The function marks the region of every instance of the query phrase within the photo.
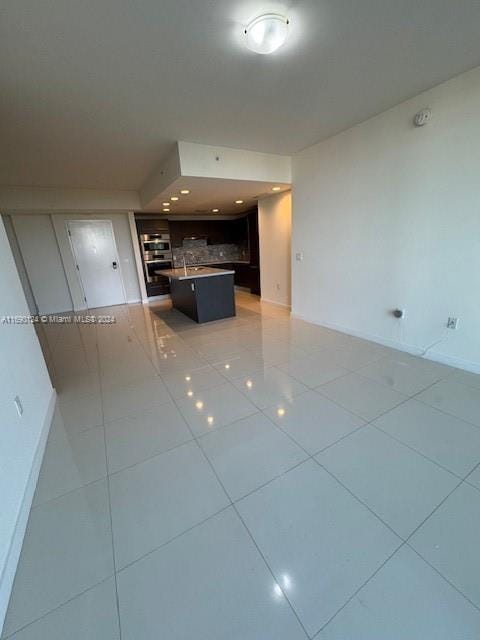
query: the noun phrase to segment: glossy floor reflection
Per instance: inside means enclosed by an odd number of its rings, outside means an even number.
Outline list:
[[[480,377],[291,318],[286,310],[258,302],[258,297],[238,293],[236,318],[199,326],[164,303],[109,308],[106,312],[116,316],[116,324],[104,326],[64,324],[43,327],[40,337],[59,396],[2,638],[17,640],[274,640],[472,640],[480,638],[480,557],[477,541],[480,518]]]

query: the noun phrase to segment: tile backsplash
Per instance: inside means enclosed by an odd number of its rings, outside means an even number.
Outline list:
[[[175,267],[183,266],[183,260],[184,256],[187,265],[221,262],[248,261],[249,257],[248,248],[244,246],[235,244],[220,244],[208,245],[206,239],[200,239],[190,240],[184,239],[182,247],[173,248],[173,259]]]

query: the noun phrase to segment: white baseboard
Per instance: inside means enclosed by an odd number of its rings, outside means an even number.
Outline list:
[[[142,304],[149,304],[147,303],[158,301],[170,299],[172,297],[168,294],[162,294],[164,295],[160,295],[148,297],[141,300]]]
[[[139,298],[134,298],[136,299],[131,299],[127,300],[127,304],[133,304],[140,303],[143,301]]]
[[[2,631],[11,592],[23,542],[33,499],[44,454],[47,440],[54,414],[57,398],[55,389],[52,389],[52,393],[42,427],[39,440],[25,491],[7,556],[6,562],[1,575],[0,584],[0,636]]]
[[[480,374],[480,364],[476,362],[471,361],[452,356],[435,351],[430,351],[427,355],[422,355],[426,349],[411,344],[359,331],[333,323],[325,321],[320,321],[292,312],[291,317],[298,319],[356,337],[371,341],[388,347],[414,355],[443,364],[471,372]]]
[[[291,305],[281,303],[261,297],[260,301],[266,303],[279,307],[291,310]]]

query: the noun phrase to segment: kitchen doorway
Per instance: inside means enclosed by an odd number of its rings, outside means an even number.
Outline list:
[[[71,220],[66,223],[71,247],[86,305],[90,309],[126,303],[125,293],[116,244],[111,221],[107,220]]]

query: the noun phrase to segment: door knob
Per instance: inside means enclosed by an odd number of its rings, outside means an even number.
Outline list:
[[[118,265],[116,261],[113,261],[112,264],[113,269],[116,270],[118,267]]]

